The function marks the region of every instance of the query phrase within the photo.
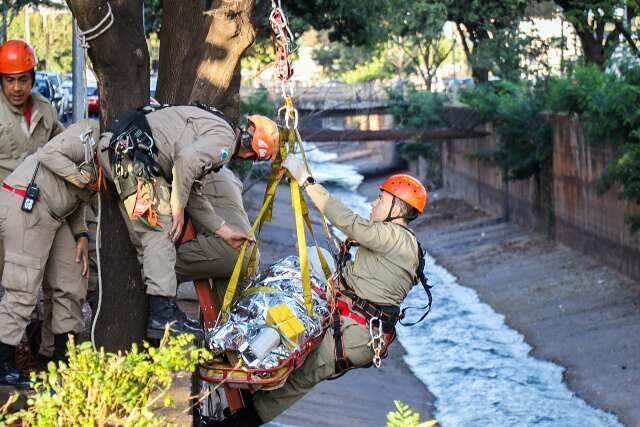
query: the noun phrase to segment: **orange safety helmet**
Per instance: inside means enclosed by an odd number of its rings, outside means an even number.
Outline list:
[[[428,202],[428,194],[426,188],[415,178],[409,175],[403,174],[398,174],[390,177],[384,182],[380,188],[380,190],[387,192],[401,200],[416,209],[420,214],[424,213],[425,208]]]
[[[15,74],[22,73],[33,70],[36,67],[37,61],[34,49],[27,43],[21,40],[9,40],[0,47],[0,74]]]
[[[252,149],[256,154],[258,160],[268,160],[272,158],[279,144],[279,132],[277,124],[273,120],[261,115],[250,115],[247,119],[249,124],[253,124],[255,128],[253,132],[250,144]]]

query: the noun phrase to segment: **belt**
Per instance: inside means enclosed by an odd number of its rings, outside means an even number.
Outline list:
[[[25,189],[14,188],[3,182],[2,187],[2,188],[25,198],[27,193]],[[40,201],[39,197],[35,200]]]

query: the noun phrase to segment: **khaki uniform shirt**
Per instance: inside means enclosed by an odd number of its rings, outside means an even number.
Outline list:
[[[172,209],[185,208],[189,200],[192,187],[195,182],[205,176],[207,172],[224,166],[235,152],[236,144],[235,132],[225,120],[199,108],[191,106],[178,106],[165,108],[146,115],[159,151],[157,158],[160,167],[166,177],[172,177],[171,205]],[[203,197],[202,203],[206,203],[206,198]]]
[[[95,194],[85,186],[89,183],[87,175],[83,175],[79,166],[85,161],[85,150],[80,135],[90,127],[96,139],[99,135],[99,125],[97,121],[89,120],[74,124],[64,132],[55,137],[35,153],[27,157],[5,181],[9,185],[15,188],[25,189],[31,180],[38,163],[40,164],[36,178],[36,183],[40,190],[40,196],[46,203],[51,216],[59,220],[67,218],[74,234],[87,231],[85,219],[85,203]]]
[[[4,180],[26,157],[34,152],[52,138],[64,130],[63,125],[58,121],[57,114],[53,106],[42,96],[36,92],[31,93],[32,114],[31,123],[29,128],[23,113],[9,103],[4,95],[0,90],[0,179]]]
[[[399,306],[416,281],[416,273],[419,263],[417,240],[413,233],[400,225],[388,222],[373,222],[359,216],[329,194],[321,184],[307,186],[307,193],[317,207],[331,223],[350,238],[355,240],[360,244],[353,262],[348,262],[343,272],[344,281],[359,296],[375,304]]]
[[[187,209],[193,221],[197,234],[210,235],[225,223],[237,230],[248,233],[251,228],[243,203],[242,194],[243,185],[239,178],[228,168],[224,167],[216,173],[207,174],[194,188],[189,199]]]

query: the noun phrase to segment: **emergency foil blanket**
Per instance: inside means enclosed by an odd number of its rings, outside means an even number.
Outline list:
[[[210,349],[215,355],[230,351],[239,353],[268,326],[266,322],[268,309],[284,304],[290,308],[292,312],[305,328],[299,339],[298,344],[322,336],[324,322],[329,316],[329,306],[325,299],[326,283],[311,275],[313,316],[309,316],[305,308],[299,261],[297,256],[289,256],[270,266],[243,289],[234,304],[227,322],[206,331],[206,339]],[[271,369],[278,366],[291,355],[297,346],[283,338],[277,346],[253,368],[262,369]]]

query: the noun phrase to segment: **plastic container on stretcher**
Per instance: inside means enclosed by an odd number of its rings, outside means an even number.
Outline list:
[[[253,392],[261,389],[268,390],[276,389],[282,386],[286,381],[291,372],[302,364],[313,350],[320,342],[325,334],[321,334],[320,336],[314,339],[308,339],[299,345],[299,349],[293,350],[288,358],[281,362],[277,367],[265,369],[257,369],[241,367],[236,367],[229,363],[204,363],[199,366],[200,379],[210,383],[223,383],[232,388],[246,389]]]
[[[291,372],[302,364],[308,356],[324,337],[324,333],[315,338],[309,338],[298,345],[298,348],[293,350],[287,359],[283,360],[277,367],[264,369],[237,367],[229,362],[221,362],[203,363],[199,365],[198,372],[200,380],[213,384],[224,383],[225,388],[246,389],[252,392],[262,389],[269,390],[281,387],[287,379]],[[203,323],[206,328],[213,328],[220,313],[214,299],[212,289],[208,280],[196,280],[194,283],[203,319]],[[188,241],[195,238],[195,233],[190,222],[186,225],[187,229],[183,237],[183,241]],[[322,320],[323,332],[328,327],[329,318],[327,317]],[[319,294],[323,295],[322,290],[316,289]]]

